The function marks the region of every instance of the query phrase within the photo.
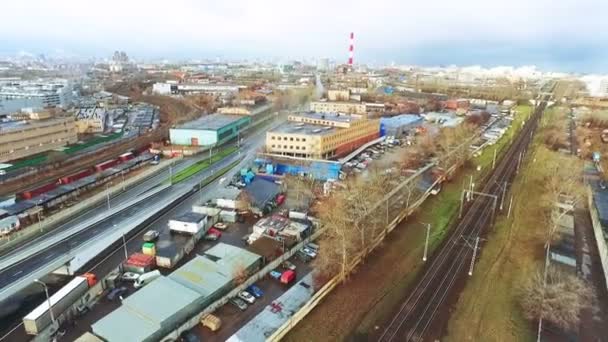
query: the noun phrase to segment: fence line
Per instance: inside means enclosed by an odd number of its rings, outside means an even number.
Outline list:
[[[608,287],[608,248],[605,235],[600,221],[599,216],[597,209],[594,204],[593,193],[592,189],[588,185],[587,189],[588,205],[592,223],[593,227],[594,234],[596,242],[600,256],[603,273],[604,280],[607,287]]]

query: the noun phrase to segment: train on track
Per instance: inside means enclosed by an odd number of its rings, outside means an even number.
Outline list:
[[[111,180],[157,160],[158,156],[150,153],[147,147],[144,149],[129,151],[116,158],[106,161],[57,179],[57,180],[17,194],[15,203],[0,209],[0,237],[4,237],[18,230],[24,226],[38,221],[45,211],[64,207],[69,202],[84,192],[106,183]]]

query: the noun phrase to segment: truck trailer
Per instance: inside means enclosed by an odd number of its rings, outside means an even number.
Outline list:
[[[75,278],[50,297],[51,309],[55,318],[59,317],[62,314],[81,298],[94,283],[90,277],[82,276],[76,276]],[[27,334],[34,335],[38,334],[51,324],[51,317],[49,309],[49,301],[45,300],[39,306],[23,318],[24,327]]]

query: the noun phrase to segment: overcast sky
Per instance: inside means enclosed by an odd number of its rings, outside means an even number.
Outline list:
[[[45,53],[60,51],[86,56],[106,56],[116,49],[125,50],[130,56],[157,58],[206,58],[223,57],[234,58],[273,57],[286,58],[325,57],[347,60],[348,32],[355,32],[355,61],[364,62],[435,65],[444,64],[473,65],[520,65],[535,64],[544,69],[589,72],[608,72],[608,0],[369,0],[365,1],[321,0],[294,1],[284,0],[102,0],[5,0],[0,11],[0,54],[10,54],[22,51]]]

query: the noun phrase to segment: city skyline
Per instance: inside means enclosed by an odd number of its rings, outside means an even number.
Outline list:
[[[503,3],[488,3],[478,0],[467,0],[454,4],[447,2],[384,1],[373,3],[339,1],[330,3],[309,0],[303,10],[274,0],[265,1],[263,7],[240,0],[227,3],[200,3],[184,0],[165,7],[156,3],[136,1],[125,3],[109,0],[101,7],[69,0],[50,3],[42,0],[28,0],[8,4],[0,17],[0,30],[6,34],[6,41],[0,49],[0,55],[11,55],[24,51],[35,53],[51,53],[59,51],[68,55],[105,57],[115,50],[124,50],[136,58],[163,58],[176,59],[199,58],[298,58],[329,57],[338,61],[347,59],[348,34],[355,31],[355,63],[432,65],[536,65],[541,69],[568,72],[608,72],[608,67],[604,62],[608,54],[602,47],[608,40],[601,13],[608,8],[608,4],[590,0],[574,2],[567,0],[553,2],[542,0],[532,4],[519,0]],[[25,24],[22,18],[30,18]]]

